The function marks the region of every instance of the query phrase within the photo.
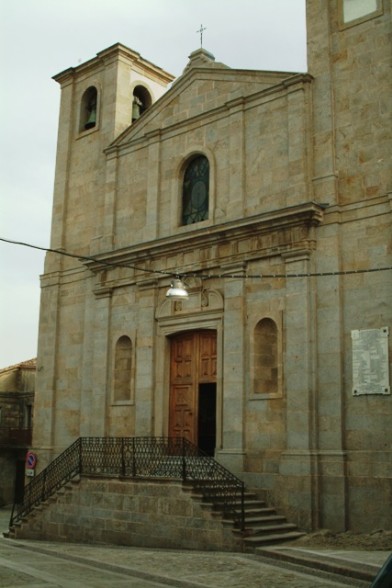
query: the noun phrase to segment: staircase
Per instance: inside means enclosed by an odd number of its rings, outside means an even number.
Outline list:
[[[200,501],[203,508],[208,509],[217,515],[223,517],[223,524],[232,527],[232,532],[242,538],[244,549],[245,551],[254,552],[257,548],[277,543],[281,543],[295,540],[305,535],[305,533],[298,530],[295,524],[288,523],[285,517],[278,514],[274,508],[268,506],[264,500],[259,497],[256,491],[245,491],[243,503],[244,515],[244,530],[239,529],[237,524],[230,515],[224,513],[224,506],[218,497],[213,500],[204,497],[202,492],[196,489],[190,484],[189,488],[192,494],[192,499]],[[239,517],[242,507],[242,502],[238,500],[237,511]]]
[[[32,511],[40,508],[57,493],[63,491],[72,480],[81,476],[98,476],[140,479],[168,479],[181,480],[184,490],[191,492],[191,498],[198,501],[203,509],[207,509],[218,517],[224,526],[229,526],[246,551],[251,551],[270,544],[297,539],[303,535],[294,525],[289,523],[254,492],[246,490],[243,482],[211,457],[204,454],[198,448],[182,438],[141,438],[80,438],[62,453],[25,488],[25,495],[23,503],[14,505],[10,523],[11,528],[25,519]]]

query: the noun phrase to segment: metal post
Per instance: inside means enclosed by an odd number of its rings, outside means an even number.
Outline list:
[[[14,493],[13,491],[14,497],[13,504],[11,514],[9,523],[9,527],[11,527],[13,522],[15,506],[16,506],[17,494],[16,476],[16,472],[15,471],[14,489]]]
[[[136,477],[136,465],[135,446],[135,439],[133,436],[132,441],[132,476],[135,477]]]
[[[245,506],[244,502],[245,486],[244,482],[242,482],[241,487],[241,521],[240,523],[241,527],[241,531],[244,532],[245,530]]]
[[[44,501],[45,499],[45,495],[46,477],[47,469],[46,467],[43,471],[43,475],[42,490],[41,500]]]
[[[83,439],[81,436],[78,441],[79,441],[78,446],[78,450],[79,468],[79,472],[77,472],[81,475],[83,470],[82,463],[82,453]]]
[[[186,482],[187,473],[186,468],[185,448],[185,438],[182,438],[182,479],[183,483]]]
[[[124,478],[125,476],[125,460],[124,450],[125,442],[124,444],[124,439],[122,436],[121,441],[121,474]]]

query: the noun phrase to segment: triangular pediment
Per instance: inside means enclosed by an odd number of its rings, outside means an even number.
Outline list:
[[[171,88],[136,121],[129,127],[112,143],[111,147],[119,147],[141,139],[152,134],[159,133],[183,123],[202,116],[208,116],[222,108],[233,100],[244,99],[255,94],[275,88],[278,90],[283,81],[298,74],[286,72],[278,72],[255,70],[232,69],[225,65],[215,61],[213,56],[204,49],[200,49],[191,54],[190,59],[182,75],[174,81]]]

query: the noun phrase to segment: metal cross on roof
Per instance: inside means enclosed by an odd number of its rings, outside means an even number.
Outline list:
[[[201,48],[203,45],[203,33],[206,29],[208,27],[203,27],[203,26],[201,23],[200,29],[195,32],[200,33],[200,38]]]

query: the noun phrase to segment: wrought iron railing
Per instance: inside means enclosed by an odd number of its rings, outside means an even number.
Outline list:
[[[244,485],[242,481],[216,461],[184,438],[158,437],[134,437],[130,438],[104,437],[82,437],[77,440],[26,485],[22,504],[14,504],[11,516],[10,526],[22,520],[37,506],[46,500],[75,476],[80,475],[159,479],[163,478],[178,479],[192,486],[226,515],[232,518],[240,530],[244,531]]]

